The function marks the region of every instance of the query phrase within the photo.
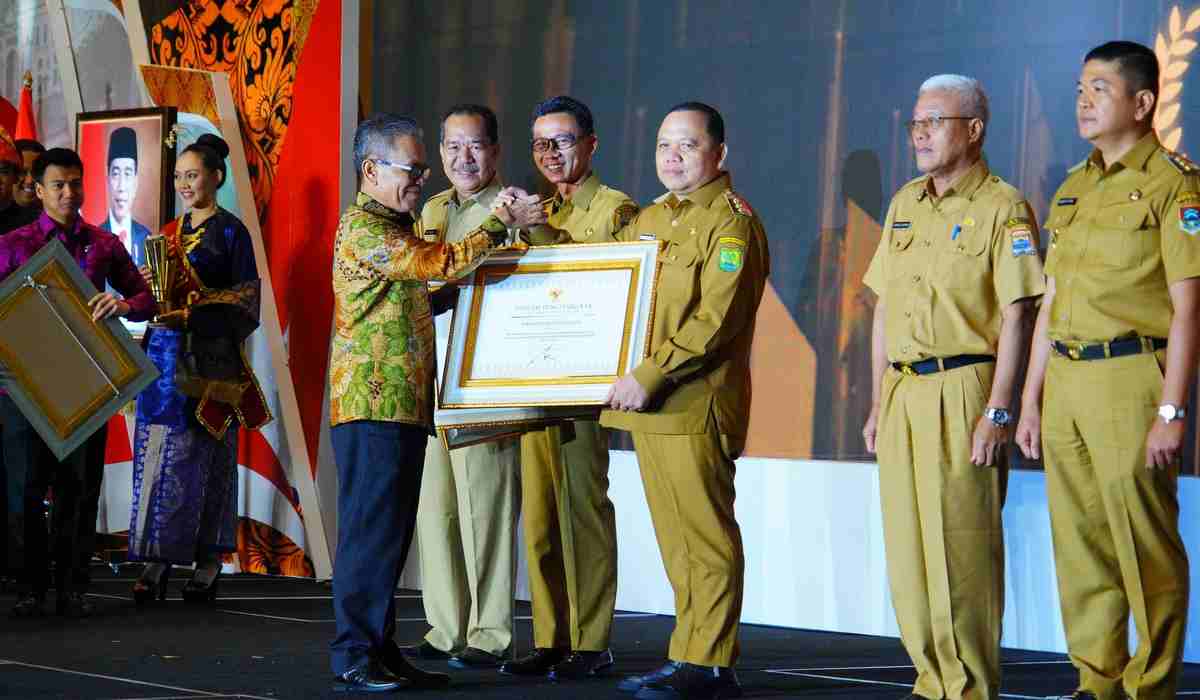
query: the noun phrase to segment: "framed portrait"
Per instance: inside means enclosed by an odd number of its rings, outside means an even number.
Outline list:
[[[160,232],[161,227],[174,218],[175,200],[173,181],[175,162],[174,131],[177,110],[169,107],[78,113],[76,128],[76,149],[84,165],[84,204],[80,212],[84,220],[118,236],[138,267],[145,264],[145,238]],[[128,329],[136,335],[143,333],[145,324],[123,321]]]
[[[637,242],[582,245],[538,246],[525,251],[500,252],[486,259],[460,289],[452,321],[445,366],[439,397],[439,409],[465,409],[570,406],[601,406],[615,379],[633,370],[647,354],[654,311],[654,292],[658,271],[658,242]],[[470,422],[467,414],[456,416],[462,424]]]

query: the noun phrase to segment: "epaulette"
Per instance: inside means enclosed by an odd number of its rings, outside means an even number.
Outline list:
[[[727,190],[723,193],[730,208],[734,214],[749,217],[754,217],[754,212],[746,200],[732,190]]]
[[[1083,167],[1088,163],[1088,159],[1085,159],[1067,169],[1067,173],[1072,173],[1078,170]]]
[[[1173,151],[1163,150],[1162,153],[1165,159],[1182,174],[1195,174],[1200,172],[1200,166],[1193,162],[1184,155]]]

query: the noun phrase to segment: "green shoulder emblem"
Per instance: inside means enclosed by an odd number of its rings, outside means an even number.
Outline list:
[[[743,266],[746,243],[742,238],[735,236],[722,236],[718,237],[719,269],[725,272],[737,272]]]
[[[631,202],[626,202],[617,207],[613,215],[614,230],[619,230],[629,224],[636,216],[638,212],[637,206]]]

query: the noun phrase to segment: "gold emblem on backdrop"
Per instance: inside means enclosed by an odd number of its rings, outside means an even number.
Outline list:
[[[1200,8],[1191,11],[1185,19],[1180,8],[1177,4],[1171,9],[1166,30],[1157,33],[1154,43],[1154,50],[1160,66],[1159,102],[1153,125],[1163,146],[1172,151],[1179,150],[1183,135],[1181,98],[1184,78],[1190,65],[1188,58],[1199,45],[1193,37],[1200,28]]]

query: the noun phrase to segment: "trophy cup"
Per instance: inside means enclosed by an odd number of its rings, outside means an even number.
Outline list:
[[[168,241],[164,235],[158,234],[145,237],[145,254],[148,267],[150,271],[150,283],[151,291],[159,306],[160,315],[172,311],[170,299],[175,280],[177,263],[170,254]]]

